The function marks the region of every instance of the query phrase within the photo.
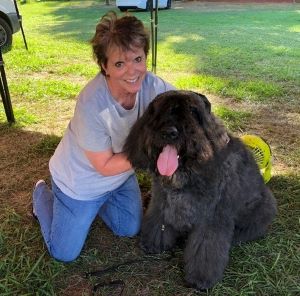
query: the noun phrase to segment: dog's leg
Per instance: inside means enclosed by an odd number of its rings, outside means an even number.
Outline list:
[[[153,179],[152,182],[152,197],[149,204],[147,211],[143,220],[141,233],[140,244],[143,250],[148,253],[160,253],[164,251],[172,248],[176,244],[176,240],[179,234],[171,225],[165,223],[165,205],[167,197],[166,194],[161,185],[157,180]]]
[[[271,193],[267,187],[266,190],[263,194],[263,198],[258,204],[254,205],[248,205],[249,208],[248,213],[241,215],[241,218],[237,222],[235,226],[233,241],[233,245],[239,244],[243,242],[254,240],[263,237],[266,233],[268,228],[275,216],[277,212],[276,200]]]
[[[164,224],[163,212],[160,205],[156,205],[152,204],[148,210],[143,220],[140,240],[140,244],[143,250],[147,253],[160,253],[166,250],[171,249],[175,245],[178,234],[172,226]]]
[[[231,246],[234,224],[230,217],[227,218],[219,216],[216,218],[212,218],[209,223],[204,223],[195,228],[193,232],[189,235],[186,247],[184,251],[185,273],[185,277],[187,284],[200,290],[211,288],[215,284],[222,279],[224,270],[229,260],[229,251]]]

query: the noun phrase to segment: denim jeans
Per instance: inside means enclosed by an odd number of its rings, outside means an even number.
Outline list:
[[[138,233],[140,229],[142,216],[142,208],[141,195],[136,176],[133,175],[128,178],[126,182],[118,188],[105,194],[100,196],[96,199],[89,201],[76,200],[64,194],[52,180],[52,190],[44,183],[38,184],[33,193],[33,207],[40,224],[42,234],[50,255],[56,259],[62,261],[67,262],[75,260],[79,255],[82,249],[92,223],[98,214],[108,227],[112,230],[115,235],[132,237]]]

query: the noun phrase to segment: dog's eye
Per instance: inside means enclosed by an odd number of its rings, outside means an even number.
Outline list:
[[[202,117],[199,112],[197,108],[195,107],[191,107],[190,110],[190,112],[195,119],[201,124],[203,120],[202,121]]]
[[[177,114],[180,109],[179,106],[176,105],[172,107],[170,111],[171,114],[173,115]]]

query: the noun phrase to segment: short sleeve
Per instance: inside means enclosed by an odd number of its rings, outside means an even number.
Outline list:
[[[102,119],[100,115],[100,110],[96,103],[97,103],[97,99],[91,100],[87,100],[86,101],[84,97],[80,97],[76,105],[74,117],[71,123],[72,124],[71,128],[74,132],[79,146],[86,150],[97,152],[98,151],[103,151],[108,150],[111,146],[111,140],[110,136]]]

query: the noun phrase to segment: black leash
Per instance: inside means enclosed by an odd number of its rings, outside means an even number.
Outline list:
[[[154,256],[146,255],[144,256],[140,259],[131,260],[102,269],[96,270],[97,271],[87,272],[85,274],[85,278],[93,277],[97,277],[99,278],[107,274],[117,271],[120,267],[133,265],[134,264],[144,262],[149,262],[154,260],[157,261],[167,261],[174,257],[174,252],[170,252],[169,254],[164,254],[168,256],[161,256],[162,254],[158,256]],[[123,293],[125,286],[125,282],[122,280],[113,280],[111,281],[105,281],[95,284],[93,288],[93,293],[96,293],[99,288],[107,286],[118,288],[120,288],[120,291],[119,296],[121,296]]]
[[[97,292],[98,288],[105,287],[105,286],[109,286],[118,288],[119,286],[121,289],[119,295],[120,296],[122,296],[124,291],[125,283],[123,280],[114,280],[112,281],[106,281],[95,284],[93,288],[93,294]]]

